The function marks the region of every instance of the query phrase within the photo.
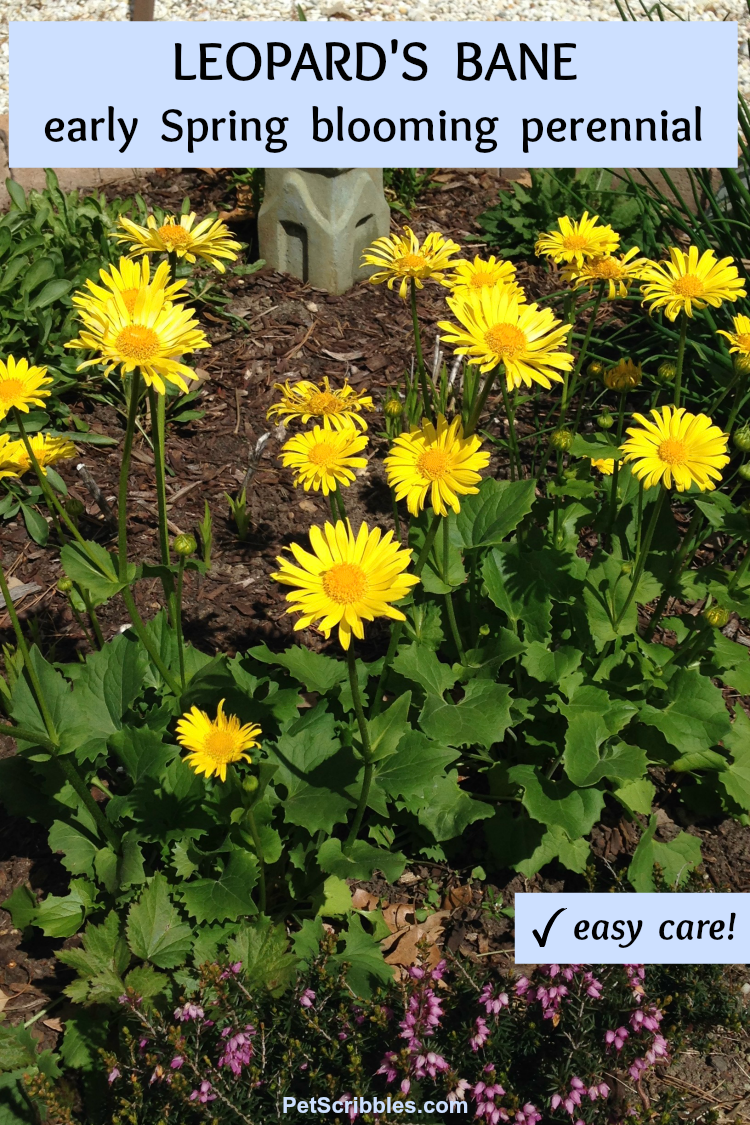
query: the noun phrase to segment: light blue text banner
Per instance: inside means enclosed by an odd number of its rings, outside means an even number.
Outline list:
[[[629,894],[585,893],[581,894],[521,893],[515,895],[515,959],[517,963],[687,964],[691,963],[742,964],[750,962],[750,895],[739,893],[641,893]]]
[[[190,23],[67,22],[15,22],[10,25],[10,160],[14,167],[173,167],[542,166],[565,167],[737,167],[737,24],[725,22],[440,22]]]

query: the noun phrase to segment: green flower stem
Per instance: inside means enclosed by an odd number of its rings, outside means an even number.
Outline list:
[[[597,294],[592,307],[585,335],[578,358],[571,374],[565,373],[560,412],[560,426],[564,421],[570,404],[576,392],[578,379],[586,357],[594,326],[596,317],[604,295],[605,282],[599,282]]]
[[[461,665],[465,665],[465,654],[457,623],[453,601],[453,589],[445,594],[446,609],[451,632]],[[449,517],[443,517],[443,533],[442,578],[445,585],[450,585],[448,578],[449,568],[449,550],[450,546],[449,531]]]
[[[180,554],[178,561],[178,568],[175,613],[175,627],[177,635],[181,689],[184,693],[186,686],[184,644],[182,621],[183,588],[184,580],[185,558]]]
[[[20,412],[15,408],[15,419],[19,432],[32,466],[36,474],[49,509],[53,519],[59,518],[66,527],[73,537],[88,554],[88,545],[56,496],[39,463],[24,427]]]
[[[378,682],[370,714],[371,718],[378,714],[382,706],[383,691],[388,671],[396,653],[397,648],[403,629],[403,621],[395,621],[392,627],[389,645]],[[432,549],[440,521],[443,517],[434,515],[419,556],[413,570],[413,574],[419,577]]]
[[[337,509],[335,493],[331,491],[328,495],[329,503],[331,511],[331,515],[334,525],[338,522],[339,516]]]
[[[247,824],[256,852],[259,864],[259,908],[261,914],[265,914],[267,902],[266,875],[261,841],[254,815],[251,807],[247,807],[245,813],[245,823]]]
[[[123,449],[118,494],[118,533],[119,575],[120,581],[127,582],[127,498],[129,469],[137,414],[140,385],[140,371],[137,366],[132,372],[130,391],[130,398],[124,444]]]
[[[44,738],[37,733],[21,726],[14,726],[3,723],[0,723],[0,735],[7,736],[29,742],[42,747],[53,753],[57,751],[57,746],[48,739]]]
[[[687,554],[698,526],[702,518],[700,510],[696,507],[664,587],[654,611],[644,636],[645,641],[650,641],[663,614],[670,596],[674,582],[681,572],[685,564]]]
[[[497,374],[500,369],[500,363],[489,372],[481,389],[472,407],[465,431],[465,436],[470,436],[475,432],[481,414]]]
[[[76,589],[84,602],[97,645],[100,649],[103,648],[105,643],[103,633],[92,601],[88,591],[84,588],[76,585]]]
[[[101,647],[94,639],[85,624],[81,615],[73,603],[72,599],[69,594],[67,597],[69,607],[74,619],[83,633],[91,649],[94,650]],[[80,588],[76,586],[76,589],[80,597]]]
[[[55,747],[59,746],[59,736],[52,716],[48,708],[43,690],[35,668],[31,660],[29,651],[8,587],[3,566],[0,563],[0,589],[16,638],[18,648],[21,653],[25,667],[37,705],[50,741]]]
[[[651,517],[637,558],[632,576],[631,586],[624,605],[613,625],[616,631],[627,612],[632,602],[650,551],[652,541],[667,491],[662,484],[657,500],[653,507]]]
[[[427,374],[423,356],[417,306],[416,285],[415,279],[413,277],[410,282],[410,299],[418,376],[422,392],[424,412],[429,418],[433,411],[432,397],[428,387]]]
[[[354,706],[362,742],[362,756],[364,763],[364,771],[360,795],[352,824],[343,849],[346,854],[350,850],[357,838],[366,810],[373,774],[372,750],[367,721],[364,713],[357,675],[356,662],[353,646],[350,638],[350,643],[347,653],[347,660],[350,684]]]
[[[148,389],[157,495],[158,523],[161,561],[164,566],[171,567],[167,508],[165,468],[166,430],[166,393],[158,394],[151,385]],[[172,575],[161,577],[170,620],[175,627],[177,610]]]
[[[335,497],[339,512],[339,518],[346,523],[347,521],[347,516],[344,502],[339,483],[337,480],[336,484]]]
[[[519,479],[523,479],[523,473],[515,423],[515,391],[512,401],[508,395],[505,380],[501,380],[500,384],[504,408],[508,419],[509,427],[510,467],[510,477],[511,481],[515,480],[516,470]]]
[[[400,546],[403,546],[401,523],[398,509],[398,505],[394,488],[390,489],[392,504],[392,508],[395,533],[397,540]]]
[[[181,694],[180,686],[162,660],[147,632],[145,625],[139,613],[129,585],[125,585],[121,591],[121,594],[136,634],[146,650],[150,658],[173,694],[179,699]]]
[[[177,274],[178,256],[175,251],[168,251],[167,258],[168,256],[168,260],[170,275],[170,280],[173,282],[177,280]]]
[[[750,564],[750,546],[747,548],[743,559],[729,583],[728,588],[728,592],[732,594],[741,580],[744,576]]]
[[[617,507],[619,470],[620,460],[615,460],[613,469],[610,496],[610,511],[608,525],[608,531],[611,533],[617,517]],[[619,408],[616,441],[616,446],[619,448],[621,444],[624,425],[625,411],[625,394],[621,394]]]
[[[681,397],[681,389],[688,321],[687,315],[683,312],[681,313],[680,332],[676,365],[676,370],[674,384],[674,406],[679,408]]]
[[[743,400],[746,387],[747,378],[744,373],[738,377],[737,385],[730,412],[725,429],[727,434],[731,435],[740,408]]]
[[[73,762],[69,757],[59,754],[59,736],[54,721],[47,705],[43,689],[30,655],[8,588],[3,567],[0,564],[0,588],[14,631],[34,697],[49,739],[42,742],[37,735],[20,728],[11,728],[6,732],[17,738],[24,738],[24,734],[30,734],[29,741],[45,745],[60,767],[63,774],[90,813],[105,839],[117,850],[120,844],[119,838],[92,796],[90,790],[78,772]]]

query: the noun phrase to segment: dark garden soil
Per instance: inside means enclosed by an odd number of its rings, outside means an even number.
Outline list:
[[[279,380],[328,377],[339,386],[346,376],[355,388],[369,388],[377,406],[412,361],[411,322],[407,304],[384,286],[361,285],[337,297],[265,268],[250,276],[219,279],[218,288],[232,295],[228,320],[209,304],[200,307],[200,317],[212,347],[195,356],[204,419],[168,432],[169,516],[173,532],[194,531],[207,500],[215,523],[211,576],[186,575],[186,636],[206,653],[242,651],[264,641],[277,650],[295,641],[320,650],[337,647],[311,631],[294,634],[280,587],[269,578],[280,550],[330,514],[323,496],[293,490],[290,473],[278,465],[279,431],[265,419]],[[487,863],[480,836],[467,839],[458,870],[434,864],[414,864],[395,887],[372,883],[355,888],[364,904],[386,903],[399,933],[387,953],[393,965],[407,963],[424,910],[436,918],[425,926],[446,952],[498,970],[512,969],[512,920],[500,911],[512,905],[515,891],[604,890],[618,884],[637,843],[639,828],[609,807],[592,835],[594,861],[586,880],[560,867],[530,880],[510,872],[493,887],[470,878],[471,870]],[[684,1053],[662,1078],[682,1095],[675,1121],[700,1121],[712,1109],[725,1121],[750,1121],[750,1043],[719,1032],[710,1054]],[[38,589],[18,605],[21,617],[34,620],[39,642],[59,660],[70,660],[88,644],[55,586],[60,574],[56,549],[36,547],[18,522],[0,526],[1,558],[12,577]],[[12,1019],[30,1019],[65,985],[53,951],[63,943],[41,939],[23,944],[7,913],[0,909],[0,1003]],[[477,254],[483,249],[476,217],[495,200],[499,181],[494,172],[443,170],[412,212],[411,222],[419,236],[436,228],[463,244],[475,238]],[[750,829],[734,821],[692,825],[662,786],[659,835],[666,841],[682,829],[700,837],[705,861],[690,889],[750,891]],[[186,194],[197,214],[223,211],[240,238],[253,244],[255,227],[227,172],[169,170],[116,188],[121,197],[139,190],[148,205],[178,211]],[[34,889],[62,893],[67,875],[47,847],[45,831],[23,820],[0,819],[0,902],[25,881]],[[131,557],[157,561],[158,547],[153,459],[146,441],[135,442],[128,507]],[[114,408],[83,401],[71,405],[94,430],[117,439],[116,447],[81,446],[82,459],[114,508],[124,420]],[[392,527],[391,505],[382,467],[386,442],[378,437],[379,415],[372,415],[370,463],[345,499],[355,527],[362,518]],[[224,494],[235,492],[245,476],[257,439],[271,431],[248,491],[251,531],[245,544],[237,541]],[[86,506],[81,529],[108,545],[113,537],[73,464],[62,471],[71,493]],[[426,356],[432,356],[437,320],[446,315],[442,291],[429,285],[420,293],[420,317]],[[553,277],[536,263],[520,264],[519,278],[534,297],[558,287]],[[138,609],[148,619],[162,606],[157,579],[137,586]],[[111,637],[128,618],[116,598],[100,614],[105,637]],[[60,1005],[36,1025],[49,1047],[56,1041],[66,1009]],[[365,656],[383,652],[385,629],[369,628]],[[750,630],[734,618],[725,632],[750,646]],[[504,456],[494,454],[490,471],[501,477],[508,475]],[[8,615],[0,616],[0,642],[12,641]],[[13,752],[11,741],[0,737],[0,755]],[[700,606],[673,606],[670,612],[699,612]],[[728,707],[744,703],[727,695]]]

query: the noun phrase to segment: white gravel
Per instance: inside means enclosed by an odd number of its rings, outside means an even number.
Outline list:
[[[377,21],[410,20],[620,20],[614,0],[301,0],[309,21],[341,18],[370,19]],[[0,114],[8,111],[8,58],[7,25],[8,20],[125,20],[129,18],[129,0],[0,0]],[[296,2],[282,0],[155,0],[155,19],[162,20],[282,20],[295,18]],[[739,86],[744,95],[750,99],[750,60],[746,43],[750,36],[750,18],[745,0],[697,0],[689,4],[677,1],[669,5],[684,18],[709,21],[736,20],[739,24]],[[633,11],[640,9],[638,0],[630,0]],[[629,78],[638,80],[633,72]]]

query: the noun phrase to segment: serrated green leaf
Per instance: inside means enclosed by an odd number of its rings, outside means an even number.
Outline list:
[[[554,824],[544,834],[540,842],[528,858],[516,862],[514,869],[530,879],[546,864],[557,858],[569,870],[582,875],[590,859],[590,848],[586,839],[569,840],[565,830]]]
[[[656,862],[660,865],[666,886],[675,890],[686,881],[691,871],[702,862],[700,840],[683,831],[669,843],[655,841],[654,836],[658,826],[657,816],[652,815],[647,828],[641,837],[628,870],[628,877],[635,890],[642,893],[656,890],[652,870]]]
[[[545,778],[533,765],[516,765],[508,771],[510,780],[523,787],[522,803],[532,817],[549,828],[556,825],[563,829],[571,841],[587,835],[599,817],[604,803],[604,793],[598,788],[579,788],[567,780],[555,781]]]
[[[683,754],[702,754],[724,739],[730,733],[731,724],[720,689],[697,670],[679,668],[669,683],[663,706],[657,707],[650,703],[641,706],[639,715],[642,722],[659,730],[668,742]]]
[[[347,982],[357,996],[371,998],[374,986],[388,984],[393,980],[392,968],[386,964],[378,941],[364,930],[361,917],[354,915],[349,922],[348,929],[340,936],[344,946],[331,957],[331,964],[348,964]]]
[[[298,645],[293,646],[282,653],[274,653],[264,644],[249,650],[247,655],[269,665],[283,667],[308,690],[325,694],[348,677],[348,673],[346,663]]]
[[[490,598],[494,605],[506,614],[515,630],[519,623],[523,622],[525,640],[546,642],[551,632],[551,601],[548,589],[531,580],[531,574],[527,570],[525,580],[519,572],[521,563],[517,552],[494,549],[487,555],[482,566],[482,576]]]
[[[731,731],[724,737],[724,744],[731,751],[732,761],[718,776],[718,782],[732,800],[744,810],[750,812],[750,721],[741,706],[737,706]]]
[[[434,651],[415,642],[408,646],[402,646],[398,651],[393,663],[394,670],[405,678],[420,685],[427,693],[442,697],[445,691],[453,687],[458,677],[449,665],[441,663]]]
[[[134,785],[138,784],[145,777],[158,779],[165,767],[179,755],[179,746],[166,744],[162,740],[162,732],[152,730],[146,727],[142,728],[128,726],[112,735],[110,743],[120,759]]]
[[[94,541],[87,541],[86,551],[77,543],[70,542],[64,545],[61,551],[61,562],[66,575],[89,592],[98,604],[106,601],[120,591],[126,583],[120,582],[114,558],[102,547]],[[129,582],[135,577],[135,566],[129,563],[128,572]]]
[[[452,770],[445,776],[434,778],[432,784],[424,790],[424,802],[416,811],[420,823],[431,832],[435,840],[439,842],[459,837],[471,823],[492,817],[493,809],[489,804],[474,799],[459,786],[457,770]]]
[[[416,803],[423,804],[425,795],[437,777],[443,776],[445,768],[459,756],[458,750],[447,748],[418,731],[410,731],[398,742],[396,753],[376,766],[375,781],[391,798],[403,797],[409,806],[418,807]]]
[[[142,960],[150,962],[160,968],[174,968],[187,960],[192,946],[193,936],[191,927],[181,921],[179,914],[171,901],[167,880],[161,873],[157,873],[136,903],[132,904],[129,910],[126,929],[128,944],[133,954]]]
[[[276,787],[283,785],[288,791],[283,803],[284,818],[289,823],[300,825],[312,833],[322,830],[329,835],[335,825],[346,820],[349,810],[357,803],[345,790],[356,780],[360,767],[351,749],[342,746],[335,733],[334,718],[319,705],[289,727],[279,740],[276,747],[269,747],[269,755],[279,767],[275,782]]]
[[[222,872],[217,878],[194,880],[181,886],[179,892],[188,911],[199,923],[233,921],[242,916],[256,915],[257,910],[251,893],[258,880],[258,863],[256,857],[247,851],[233,850]]]
[[[616,788],[613,792],[613,796],[628,810],[646,815],[650,815],[656,792],[654,784],[647,778],[641,778]]]
[[[477,495],[463,497],[460,512],[456,518],[456,524],[466,549],[471,550],[498,545],[511,533],[531,510],[535,495],[536,480],[510,482],[486,478],[480,486]]]
[[[36,1063],[38,1044],[31,1031],[22,1024],[15,1026],[2,1022],[0,1026],[0,1070],[11,1071],[32,1066]]]
[[[59,851],[64,853],[62,862],[64,867],[73,874],[81,874],[92,875],[94,859],[99,847],[98,843],[88,835],[82,827],[56,820],[52,824],[48,838],[50,849],[54,852]]]
[[[37,900],[27,885],[23,884],[16,888],[10,896],[0,903],[1,907],[10,913],[13,925],[16,929],[23,931],[33,923],[37,908]]]
[[[297,956],[289,950],[290,943],[284,925],[273,923],[268,917],[262,916],[249,925],[243,924],[227,944],[227,951],[230,961],[242,962],[242,981],[247,990],[254,991],[261,988],[279,996],[294,980],[299,962]]]
[[[540,681],[559,685],[565,690],[564,684],[580,666],[584,654],[578,649],[567,644],[554,649],[538,641],[531,641],[521,658],[521,662],[531,676]]]
[[[121,934],[117,915],[113,910],[100,926],[89,922],[82,936],[82,948],[58,951],[57,956],[59,960],[75,969],[79,978],[65,988],[66,994],[77,1003],[102,1003],[117,1004],[117,998],[123,991],[122,974],[128,966],[130,955],[124,938]]]
[[[406,865],[406,858],[401,852],[387,851],[376,847],[362,840],[356,840],[347,854],[343,854],[341,841],[335,838],[329,838],[320,846],[317,857],[321,869],[328,874],[333,874],[345,879],[370,880],[375,870],[382,871],[387,881],[393,884],[402,875]]]
[[[48,895],[38,906],[33,923],[40,928],[46,937],[61,938],[71,937],[81,928],[88,914],[96,905],[96,888],[84,879],[75,879],[71,881],[69,893],[65,896]]]
[[[464,697],[458,704],[448,703],[436,696],[428,695],[420,716],[420,725],[426,734],[436,740],[453,746],[478,745],[488,749],[495,743],[501,741],[511,721],[510,702],[510,687],[482,679],[473,679],[466,684]]]
[[[371,747],[370,760],[374,762],[380,761],[394,753],[405,731],[409,729],[408,717],[412,693],[408,691],[389,704],[386,710],[378,715],[367,724]]]

